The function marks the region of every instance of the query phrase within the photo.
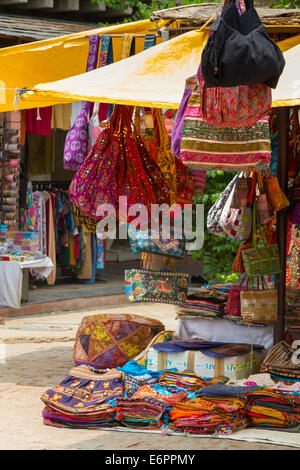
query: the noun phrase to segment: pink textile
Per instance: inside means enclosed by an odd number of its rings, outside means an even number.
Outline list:
[[[245,126],[253,126],[256,122],[267,114],[271,107],[271,89],[267,85],[261,84],[248,85],[233,87],[219,87],[207,88],[201,73],[199,77],[199,89],[196,93],[198,104],[194,107],[189,108],[189,118],[199,118],[212,125],[228,127]]]

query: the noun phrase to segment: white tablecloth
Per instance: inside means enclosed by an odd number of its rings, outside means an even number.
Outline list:
[[[23,274],[22,269],[33,269],[47,278],[52,271],[54,266],[50,258],[47,257],[39,260],[22,262],[0,261],[0,306],[4,307],[20,308],[21,303],[22,285]]]
[[[264,326],[244,325],[237,324],[225,319],[210,319],[199,318],[195,319],[179,319],[175,335],[181,339],[192,339],[201,338],[210,341],[234,343],[244,343],[260,345],[267,349],[273,345],[273,325]]]

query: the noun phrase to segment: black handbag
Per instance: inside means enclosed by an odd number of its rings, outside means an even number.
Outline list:
[[[223,8],[221,14],[211,26],[209,37],[202,54],[201,61],[202,74],[207,87],[230,87],[260,83],[264,83],[272,88],[276,88],[280,76],[285,65],[283,54],[275,42],[270,38],[253,5],[253,0],[245,0],[246,10],[241,15],[234,0],[229,0],[228,4]]]

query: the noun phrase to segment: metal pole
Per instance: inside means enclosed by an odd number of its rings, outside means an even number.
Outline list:
[[[1,224],[4,224],[4,198],[5,178],[5,163],[6,157],[5,159],[6,145],[6,113],[4,113],[3,124],[3,129],[2,156],[2,178],[1,197]]]
[[[285,335],[285,321],[286,299],[286,259],[287,237],[287,222],[285,210],[277,211],[276,229],[277,241],[279,249],[280,262],[281,266],[281,273],[276,278],[275,284],[278,292],[278,311],[279,321],[275,323],[274,330],[274,343],[281,341]],[[287,194],[288,186],[288,158],[289,136],[289,108],[283,107],[276,110],[277,117],[278,141],[278,165],[277,172],[278,180],[282,190]]]

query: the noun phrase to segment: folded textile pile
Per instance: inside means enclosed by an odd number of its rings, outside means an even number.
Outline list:
[[[235,397],[221,398],[214,398],[204,397],[194,399],[184,403],[179,403],[173,407],[169,413],[170,420],[169,425],[170,429],[177,431],[181,431],[196,434],[230,434],[234,431],[247,427],[247,421],[245,413],[245,404],[243,400]]]
[[[117,400],[116,399],[117,415],[118,422],[129,427],[139,429],[158,430],[164,425],[164,414],[168,408],[168,404],[161,400],[150,397],[144,396],[140,398],[121,398]]]
[[[218,286],[203,286],[195,292],[188,293],[187,298],[184,304],[180,306],[177,310],[177,319],[182,318],[186,318],[190,317],[193,318],[200,316],[201,317],[219,317],[223,315],[225,310],[227,300],[228,292]]]
[[[284,340],[277,343],[271,348],[270,348],[263,361],[261,367],[261,372],[269,372],[273,380],[277,381],[281,381],[287,383],[294,383],[300,381],[300,347],[294,348]]]
[[[123,396],[123,388],[122,373],[116,369],[104,370],[94,369],[88,366],[79,366],[71,369],[69,375],[59,384],[43,393],[41,399],[46,405],[43,411],[44,424],[62,427],[89,428],[103,426],[107,426],[115,423],[116,408],[111,403],[112,400]]]
[[[165,393],[161,393],[154,388],[151,387],[147,385],[143,385],[145,386],[140,387],[137,391],[132,397],[133,398],[138,398],[151,397],[164,402],[169,406],[171,407],[173,406],[177,403],[183,401],[188,397],[188,393],[187,392],[181,391],[173,393],[169,392]]]
[[[153,387],[158,381],[158,378],[153,377],[149,374],[146,374],[138,376],[133,376],[125,373],[123,376],[124,382],[124,395],[127,395],[127,397],[130,397],[142,387],[145,386]]]
[[[260,386],[231,386],[223,384],[213,384],[215,385],[210,385],[198,391],[196,394],[197,397],[210,398],[239,398],[243,399],[248,393],[255,391],[260,390]]]
[[[159,380],[159,384],[164,387],[173,386],[180,387],[187,391],[193,392],[198,390],[206,386],[207,386],[207,381],[199,377],[192,372],[187,371],[183,372],[179,372],[165,371],[161,376]]]
[[[132,376],[149,376],[149,375],[153,378],[159,378],[165,370],[155,371],[148,369],[143,365],[134,360],[130,360],[122,367],[117,367],[117,370],[119,370],[125,374]],[[176,371],[175,367],[172,369],[165,369],[167,370],[171,370]]]
[[[246,414],[250,426],[273,428],[292,428],[300,425],[300,396],[286,392],[284,392],[268,388],[261,388],[260,390],[251,392],[247,395],[245,400],[246,406]]]
[[[295,288],[287,287],[286,294],[286,309],[285,316],[286,326],[289,328],[296,329],[299,333],[300,329],[300,290]]]

